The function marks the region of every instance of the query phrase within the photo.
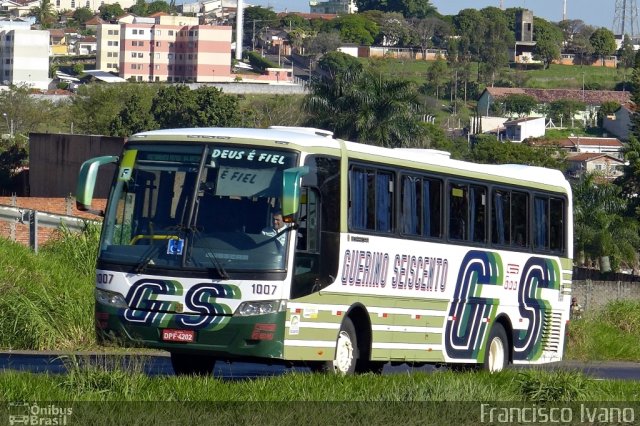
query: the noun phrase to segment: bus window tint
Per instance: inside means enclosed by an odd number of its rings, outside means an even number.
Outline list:
[[[528,194],[522,192],[514,191],[511,194],[511,244],[518,247],[525,247],[529,246],[529,228],[528,224],[529,216],[529,199]]]
[[[547,197],[540,197],[538,196],[534,198],[534,248],[537,250],[548,250],[549,246],[549,235],[548,231],[549,227],[549,201]]]
[[[392,231],[393,219],[393,202],[392,191],[393,181],[391,173],[377,170],[354,167],[350,172],[351,187],[350,185],[350,224],[353,229],[383,232],[387,233]]]
[[[469,210],[470,214],[470,230],[469,234],[474,242],[481,243],[486,243],[486,188],[478,186],[470,186],[470,206]]]
[[[562,199],[554,198],[550,198],[550,249],[553,251],[562,251],[564,248],[564,231],[565,227],[563,219],[565,215],[564,210],[564,203]]]
[[[400,228],[402,233],[406,235],[422,236],[427,237],[441,237],[441,201],[442,183],[436,180],[411,176],[403,176],[401,182],[401,199]]]
[[[450,184],[449,193],[449,238],[456,240],[465,240],[467,236],[468,198],[468,189],[466,185]]]
[[[503,245],[508,244],[511,240],[511,231],[510,227],[511,217],[511,194],[507,191],[496,190],[493,192],[492,213],[492,241],[494,244]]]

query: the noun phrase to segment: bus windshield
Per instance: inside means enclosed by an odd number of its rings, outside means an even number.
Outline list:
[[[143,145],[128,145],[123,155],[106,214],[99,256],[100,261],[133,266],[138,273],[151,268],[177,269],[216,270],[222,278],[230,271],[284,271],[290,228],[283,226],[276,229],[273,219],[279,214],[283,188],[283,171],[296,165],[297,153],[279,150],[242,148],[220,145]]]

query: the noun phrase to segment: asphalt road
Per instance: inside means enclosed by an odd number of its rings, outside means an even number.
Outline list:
[[[55,352],[13,351],[0,352],[0,370],[11,370],[26,371],[38,373],[65,373],[69,365],[90,363],[113,368],[117,366],[131,367],[140,369],[149,375],[174,375],[168,354],[162,353],[115,355],[111,353],[81,352],[71,354]],[[563,361],[563,362],[530,367],[514,367],[525,369],[529,368],[558,369],[570,371],[580,371],[597,379],[619,379],[640,381],[640,363],[624,362],[591,362]],[[306,372],[307,368],[301,367],[289,368],[278,365],[267,365],[239,362],[229,364],[218,362],[214,371],[216,377],[233,380],[281,375],[291,371]],[[435,372],[439,370],[433,366],[426,366],[415,368],[406,365],[392,366],[387,363],[382,374],[394,374],[415,371]]]

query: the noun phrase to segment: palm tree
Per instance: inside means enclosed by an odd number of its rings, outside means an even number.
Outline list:
[[[637,251],[640,246],[640,236],[638,222],[633,218],[625,215],[627,208],[627,200],[622,197],[620,187],[610,182],[602,180],[600,175],[595,173],[586,173],[573,187],[574,211],[574,249],[579,259],[598,259],[606,255],[610,258],[612,270],[617,270],[621,262],[635,264]]]
[[[39,24],[41,29],[50,28],[53,24],[55,20],[55,12],[51,0],[40,0],[40,5],[33,7],[30,11],[29,16],[34,16],[36,19],[36,23]]]
[[[310,95],[305,99],[305,107],[313,116],[311,125],[332,130],[338,137],[381,146],[394,147],[419,145],[419,128],[418,123],[421,105],[418,101],[416,88],[409,82],[388,80],[379,73],[369,70],[363,70],[351,67],[338,73],[334,77],[324,76],[312,82]]]

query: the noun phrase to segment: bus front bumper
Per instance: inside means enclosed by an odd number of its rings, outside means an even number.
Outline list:
[[[237,316],[226,316],[210,317],[151,312],[133,312],[135,322],[125,318],[124,309],[116,309],[96,302],[95,309],[95,327],[98,343],[105,345],[114,344],[120,346],[145,347],[166,350],[172,352],[186,352],[210,355],[221,359],[266,358],[283,359],[284,324],[286,312],[281,312],[243,317]],[[187,327],[179,324],[178,317],[188,317],[191,323],[207,323],[207,326]]]

